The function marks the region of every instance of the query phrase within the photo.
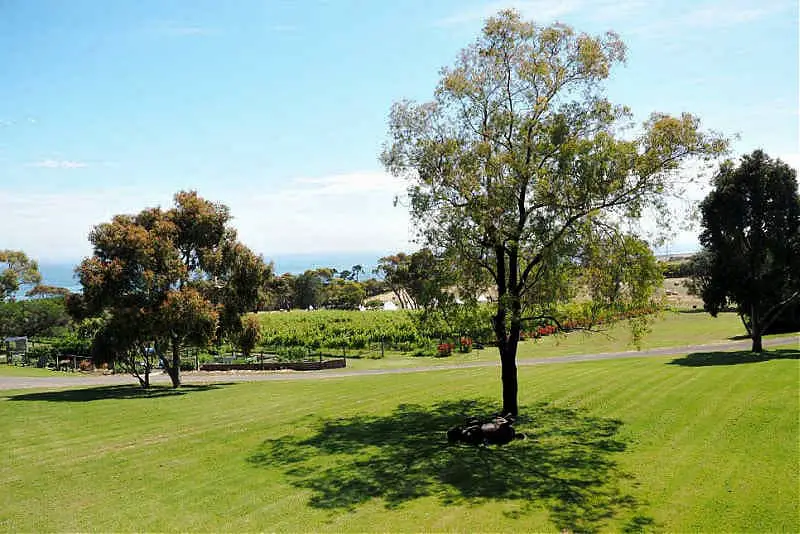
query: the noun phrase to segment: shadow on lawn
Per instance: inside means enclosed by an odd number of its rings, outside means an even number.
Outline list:
[[[382,498],[389,509],[414,499],[431,496],[438,497],[443,505],[470,504],[491,501],[514,501],[519,508],[508,516],[519,517],[531,509],[546,509],[557,528],[585,532],[597,531],[608,519],[623,513],[630,517],[627,529],[638,531],[653,525],[651,518],[635,513],[640,504],[620,488],[622,480],[629,477],[619,470],[613,456],[627,447],[618,436],[620,421],[589,416],[579,411],[542,404],[524,407],[525,418],[516,425],[528,438],[503,447],[477,447],[447,444],[445,433],[448,428],[463,423],[467,415],[490,414],[490,403],[471,401],[438,403],[433,406],[401,405],[392,414],[384,416],[361,416],[323,421],[311,436],[267,439],[247,461],[258,467],[283,469],[293,485],[312,490],[309,506],[325,509],[353,509],[375,497]]]
[[[218,383],[214,384],[191,384],[183,385],[178,389],[166,386],[151,386],[148,390],[135,385],[126,385],[83,388],[20,394],[7,397],[10,401],[41,401],[64,402],[81,402],[114,399],[133,399],[181,396],[189,393],[213,390],[225,386],[234,385],[234,383]]]
[[[779,359],[800,359],[800,349],[779,349],[756,353],[749,351],[736,351],[700,352],[688,354],[684,357],[671,360],[668,364],[693,367],[742,364],[762,362]]]

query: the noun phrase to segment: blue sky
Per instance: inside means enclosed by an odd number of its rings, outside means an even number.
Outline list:
[[[377,158],[386,135],[386,118],[392,102],[403,98],[430,99],[441,67],[452,63],[459,50],[475,38],[484,19],[504,7],[514,7],[541,24],[559,20],[586,32],[618,31],[630,48],[627,65],[613,72],[606,89],[611,100],[631,106],[639,119],[653,111],[697,113],[706,127],[739,136],[733,147],[737,155],[759,147],[797,167],[800,163],[798,143],[798,9],[796,0],[668,1],[621,0],[497,1],[454,0],[202,1],[0,0],[0,248],[22,249],[43,261],[76,260],[91,252],[86,237],[92,226],[116,214],[154,205],[168,206],[175,190],[190,188],[230,206],[242,241],[267,256],[290,253],[390,251],[410,248],[408,214],[391,203],[404,185],[385,174]],[[693,247],[693,232],[676,235],[672,250]]]

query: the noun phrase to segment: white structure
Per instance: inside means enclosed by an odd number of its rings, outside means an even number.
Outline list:
[[[383,305],[383,310],[386,311],[395,311],[399,308],[398,307],[394,302],[390,301],[386,301]]]

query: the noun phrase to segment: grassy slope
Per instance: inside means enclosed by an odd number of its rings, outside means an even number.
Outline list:
[[[159,389],[148,399],[135,388],[107,388],[61,392],[5,392],[0,404],[0,430],[6,450],[0,463],[0,531],[146,530],[403,531],[540,531],[574,527],[589,531],[636,527],[667,531],[798,531],[798,352],[792,358],[741,364],[695,366],[690,364],[748,361],[748,354],[695,356],[675,366],[668,357],[521,368],[521,400],[528,418],[519,425],[531,438],[496,451],[443,448],[441,430],[461,418],[460,413],[489,412],[500,391],[496,369],[472,369],[409,375],[333,379],[317,382],[271,382],[187,388],[177,394]]]

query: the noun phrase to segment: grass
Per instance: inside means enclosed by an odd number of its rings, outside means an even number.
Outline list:
[[[80,373],[75,373],[59,371],[55,371],[48,369],[32,367],[33,366],[21,366],[6,364],[0,364],[0,376],[38,377],[61,376],[80,376]]]
[[[699,344],[728,342],[746,333],[736,313],[721,313],[716,319],[705,313],[681,312],[665,312],[654,320],[651,332],[641,342],[641,349],[684,346]],[[566,335],[544,337],[538,340],[528,340],[520,343],[518,353],[519,359],[540,358],[579,354],[628,351],[636,349],[631,343],[630,331],[626,323],[619,323],[597,333],[574,332]],[[450,357],[417,357],[402,353],[387,351],[385,358],[353,357],[348,354],[347,368],[342,371],[359,370],[389,369],[432,366],[479,362],[496,362],[500,360],[496,348],[488,347],[483,350],[476,350],[466,354],[455,352]],[[0,376],[80,376],[80,373],[66,373],[34,368],[0,365]],[[768,339],[776,336],[764,336]]]
[[[791,347],[756,358],[748,353],[709,353],[520,368],[520,398],[524,413],[519,427],[529,438],[501,448],[447,447],[442,432],[468,415],[489,415],[500,392],[497,369],[485,368],[307,381],[288,381],[188,387],[177,391],[159,388],[149,393],[127,386],[58,391],[4,392],[0,400],[0,430],[6,450],[0,463],[0,531],[553,531],[799,531],[798,507],[798,348]]]
[[[726,343],[746,333],[736,313],[721,313],[716,319],[705,313],[681,312],[665,312],[654,320],[651,331],[640,343],[642,349],[669,347],[677,347],[700,344]],[[637,349],[632,345],[630,331],[626,323],[619,323],[596,333],[574,332],[566,335],[552,336],[521,342],[518,349],[518,359],[541,358],[580,354],[628,351]],[[354,370],[431,366],[488,361],[495,362],[499,360],[497,348],[487,347],[486,349],[465,354],[454,352],[451,356],[443,358],[429,357],[417,357],[396,353],[388,353],[384,359],[348,358],[347,369]],[[777,336],[765,336],[766,340]]]

